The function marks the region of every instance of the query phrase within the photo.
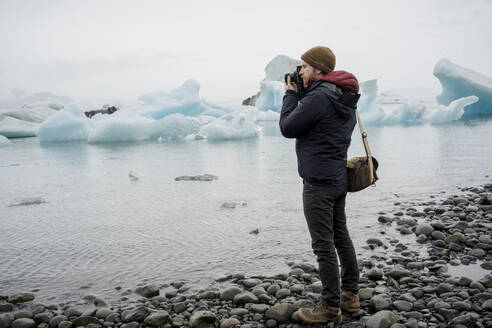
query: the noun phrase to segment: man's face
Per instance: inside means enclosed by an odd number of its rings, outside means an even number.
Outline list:
[[[302,78],[304,87],[307,88],[311,81],[314,81],[317,74],[316,73],[314,68],[306,62],[302,61],[301,69],[299,74]]]

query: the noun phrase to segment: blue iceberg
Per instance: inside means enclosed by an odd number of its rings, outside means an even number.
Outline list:
[[[467,68],[463,67],[451,62],[447,59],[443,58],[435,65],[434,74],[439,80],[443,89],[442,93],[436,98],[440,105],[448,105],[453,101],[462,97],[475,96],[479,98],[478,101],[466,107],[462,118],[469,118],[479,116],[492,115],[492,79],[484,75]]]

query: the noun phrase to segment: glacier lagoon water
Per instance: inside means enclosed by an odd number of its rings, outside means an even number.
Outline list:
[[[270,274],[288,271],[287,262],[305,260],[315,263],[310,247],[310,240],[303,216],[301,198],[302,183],[297,174],[294,142],[281,136],[276,122],[265,122],[259,138],[228,141],[191,140],[176,142],[155,142],[92,144],[77,142],[39,144],[38,138],[12,139],[11,145],[0,148],[0,182],[3,190],[0,196],[0,286],[3,294],[34,290],[38,298],[61,300],[90,293],[116,299],[119,293],[114,287],[133,288],[143,282],[159,284],[182,279],[199,284],[206,284],[229,273]],[[366,256],[375,252],[363,248],[368,237],[395,238],[413,244],[416,236],[402,236],[392,228],[377,224],[378,211],[390,212],[401,209],[394,202],[404,205],[426,201],[432,196],[436,201],[455,193],[463,186],[474,186],[491,181],[492,157],[491,119],[482,121],[454,122],[436,126],[415,126],[367,127],[371,146],[380,163],[380,180],[374,188],[347,196],[348,223],[358,253]],[[218,175],[218,180],[207,182],[173,180],[176,176],[205,174]],[[355,130],[349,156],[362,155],[363,149],[359,135]],[[223,208],[225,202],[237,203],[236,208]],[[139,179],[130,178],[130,172]],[[257,228],[259,234],[250,234]]]

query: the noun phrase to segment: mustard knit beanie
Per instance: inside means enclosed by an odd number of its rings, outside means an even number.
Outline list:
[[[329,73],[334,70],[336,62],[336,58],[330,48],[322,46],[317,46],[310,49],[304,53],[301,57],[301,59],[313,67],[319,69],[325,73]]]

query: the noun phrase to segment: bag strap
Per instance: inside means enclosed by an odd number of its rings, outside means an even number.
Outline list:
[[[362,138],[369,165],[370,171],[370,180],[373,184],[374,182],[374,176],[373,165],[372,156],[369,145],[367,139],[367,134],[364,130],[357,108],[355,109],[356,113],[357,119],[361,134]]]

